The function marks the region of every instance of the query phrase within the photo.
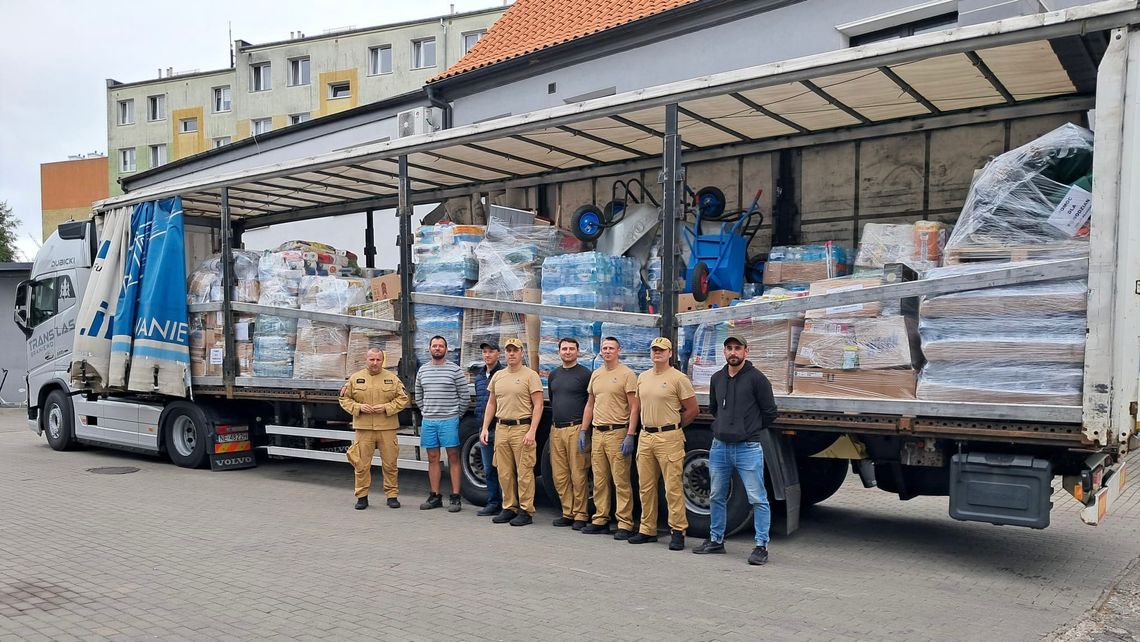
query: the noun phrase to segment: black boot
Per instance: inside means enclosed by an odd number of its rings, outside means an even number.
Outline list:
[[[356,503],[354,507],[357,510],[362,510],[368,508],[368,500],[367,496],[363,496],[358,498]]]
[[[419,506],[420,510],[428,510],[442,507],[442,495],[437,493],[430,493],[428,499]]]

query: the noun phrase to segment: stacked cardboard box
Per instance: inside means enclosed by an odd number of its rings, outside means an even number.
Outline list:
[[[225,351],[222,316],[220,312],[192,314],[190,322],[189,344],[192,376],[221,376]],[[234,314],[235,332],[234,344],[238,369],[237,376],[252,376],[253,346],[251,341],[254,317],[252,315]]]
[[[914,366],[919,359],[918,340],[914,320],[901,316],[841,319],[808,319],[801,334],[795,360],[794,390],[798,394],[813,396],[828,396],[915,399],[916,372]]]
[[[347,347],[346,374],[350,374],[367,367],[367,352],[371,349],[379,349],[385,354],[385,369],[396,370],[402,357],[402,342],[399,334],[389,331],[352,326],[349,331]],[[348,315],[365,318],[398,320],[397,310],[392,300],[378,300],[370,303],[355,305],[348,308]],[[373,295],[375,296],[375,279],[374,281]]]
[[[724,367],[723,342],[728,336],[736,336],[748,342],[748,360],[770,380],[774,394],[790,394],[793,389],[793,361],[805,321],[797,316],[786,318],[758,317],[701,326],[697,329],[689,369],[694,388],[699,392],[707,392],[712,375]]]
[[[777,246],[770,249],[768,261],[765,265],[762,282],[765,286],[807,284],[814,281],[846,275],[850,272],[850,257],[847,249],[830,241],[821,245],[787,246]]]

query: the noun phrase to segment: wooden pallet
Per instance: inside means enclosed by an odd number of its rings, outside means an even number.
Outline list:
[[[1088,242],[1060,242],[1028,245],[1006,245],[972,246],[944,250],[944,266],[981,262],[1011,262],[1087,256],[1089,251]]]

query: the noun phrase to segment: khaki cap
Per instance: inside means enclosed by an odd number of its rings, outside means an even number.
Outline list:
[[[508,338],[504,343],[504,348],[509,348],[514,347],[520,350],[522,350],[524,346],[522,341],[517,338]]]
[[[658,348],[668,350],[672,350],[672,345],[671,341],[667,338],[663,337],[656,337],[651,343],[651,348]]]

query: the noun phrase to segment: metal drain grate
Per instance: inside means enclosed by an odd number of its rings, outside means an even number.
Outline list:
[[[87,472],[106,475],[116,475],[134,473],[139,471],[140,469],[136,467],[126,466],[121,466],[119,467],[99,467],[87,469]]]

